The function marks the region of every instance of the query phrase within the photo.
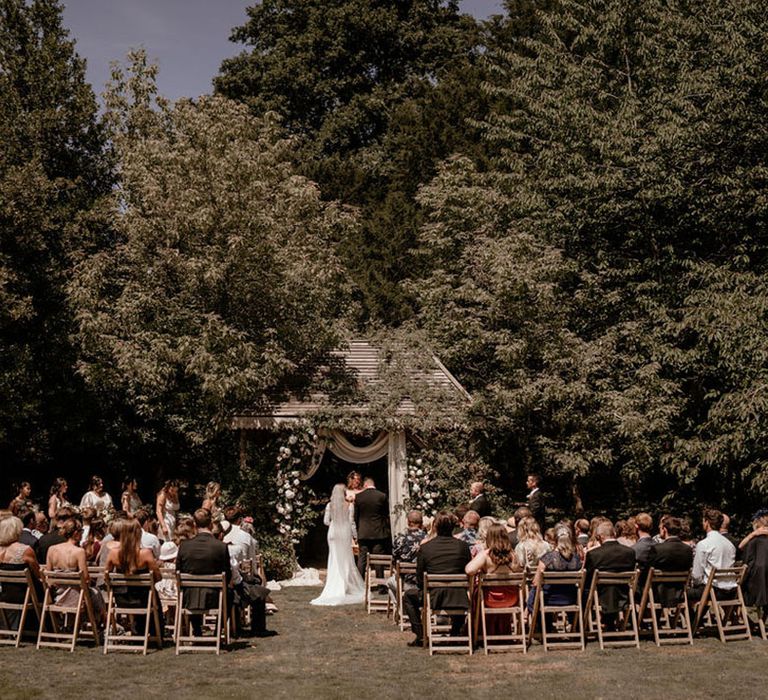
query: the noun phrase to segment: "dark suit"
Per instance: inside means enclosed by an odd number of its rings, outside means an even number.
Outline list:
[[[374,488],[366,488],[355,496],[354,516],[358,539],[359,548],[358,566],[361,574],[364,578],[368,554],[385,554],[391,551],[390,517],[388,503],[386,494]]]
[[[530,494],[527,500],[527,504],[532,516],[537,522],[540,528],[543,537],[546,527],[546,504],[542,493],[540,489],[536,489],[534,493]]]
[[[490,503],[487,497],[483,492],[469,502],[469,508],[477,513],[481,517],[491,516],[491,508]]]
[[[179,545],[176,563],[176,570],[180,573],[200,575],[208,575],[225,573],[227,585],[231,579],[231,568],[228,550],[226,545],[213,536],[210,532],[202,531],[194,538],[182,541]],[[187,609],[201,613],[206,610],[217,608],[218,589],[200,588],[193,588],[184,590],[183,604]],[[200,632],[201,619],[199,615],[190,616],[190,621],[196,634]]]
[[[662,542],[653,545],[649,554],[648,567],[668,572],[682,572],[691,570],[693,558],[693,550],[676,536],[671,536]],[[670,584],[658,584],[654,589],[654,594],[658,602],[665,607],[674,607],[682,598],[683,586],[677,586]]]
[[[586,575],[585,592],[589,592],[595,571],[616,572],[634,571],[636,564],[635,553],[633,549],[622,544],[615,540],[604,541],[601,546],[587,552],[585,564]],[[605,620],[606,626],[610,628],[615,625],[617,613],[628,606],[628,592],[625,586],[604,585],[599,587],[598,594],[602,614]]]
[[[19,542],[28,546],[37,554],[39,546],[39,540],[32,533],[30,529],[24,528],[21,533],[19,537]]]
[[[423,583],[424,573],[433,574],[462,574],[471,558],[470,548],[465,542],[450,536],[439,536],[421,545],[417,558],[417,588],[404,592],[404,607],[411,623],[412,629],[417,638],[422,638],[423,632],[421,617],[421,608],[423,604]],[[438,589],[432,592],[431,604],[434,611],[443,608],[468,608],[468,599],[466,593],[460,589]],[[458,634],[464,623],[464,616],[452,616],[452,634]]]

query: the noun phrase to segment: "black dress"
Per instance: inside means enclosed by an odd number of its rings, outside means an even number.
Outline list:
[[[743,589],[745,601],[748,605],[760,607],[768,606],[768,535],[759,535],[750,540],[745,547],[743,560],[747,567],[747,571]]]

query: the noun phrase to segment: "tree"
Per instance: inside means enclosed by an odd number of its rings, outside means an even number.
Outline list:
[[[285,137],[274,114],[256,118],[245,107],[220,96],[172,104],[155,99],[154,70],[141,52],[133,54],[131,74],[115,71],[106,115],[119,161],[120,184],[113,197],[112,210],[119,239],[117,245],[80,263],[70,291],[77,313],[82,354],[80,371],[89,383],[107,395],[118,393],[161,439],[165,432],[183,437],[188,447],[208,442],[227,424],[233,409],[244,410],[312,374],[317,363],[343,339],[343,322],[349,310],[349,287],[335,253],[335,242],[355,226],[355,218],[338,205],[321,201],[317,185],[295,174],[291,163],[295,142]]]
[[[735,500],[745,486],[757,497],[765,492],[762,419],[741,427],[743,416],[759,416],[765,377],[758,348],[765,338],[764,294],[766,202],[763,196],[767,131],[761,87],[767,23],[759,2],[624,2],[620,0],[563,1],[539,13],[533,37],[494,47],[489,99],[494,108],[484,125],[484,137],[497,158],[489,175],[464,170],[460,179],[443,173],[422,194],[431,220],[421,233],[424,244],[432,244],[436,229],[460,262],[452,269],[438,268],[424,286],[420,316],[447,348],[481,348],[481,360],[467,367],[466,379],[492,408],[481,417],[504,416],[490,442],[506,447],[506,430],[514,430],[521,462],[541,465],[557,484],[581,486],[591,495],[590,507],[677,502],[678,506],[710,500],[748,509],[749,502]],[[489,261],[484,254],[488,238],[505,246]],[[544,305],[529,291],[547,281]],[[519,241],[530,241],[528,252],[519,250]]]
[[[411,314],[410,302],[399,282],[407,276],[420,215],[413,199],[418,185],[433,177],[435,164],[458,148],[469,151],[477,141],[467,121],[485,113],[480,86],[482,73],[478,63],[479,28],[471,17],[459,14],[456,0],[389,0],[373,3],[361,0],[268,0],[248,9],[249,20],[233,32],[232,39],[247,44],[250,49],[224,62],[215,83],[216,92],[248,104],[256,116],[272,109],[282,115],[286,129],[302,138],[302,148],[296,152],[298,168],[319,184],[324,197],[360,207],[361,225],[350,238],[340,241],[340,254],[357,286],[364,310],[362,321],[398,323]]]
[[[0,460],[9,466],[8,474],[20,474],[25,466],[42,466],[52,459],[64,462],[86,456],[98,432],[95,405],[74,374],[75,352],[69,339],[73,322],[67,303],[66,288],[74,262],[104,244],[102,231],[92,225],[91,212],[96,200],[111,187],[110,165],[93,92],[85,80],[85,67],[61,22],[61,6],[55,0],[1,0],[0,5],[0,249],[0,395]]]

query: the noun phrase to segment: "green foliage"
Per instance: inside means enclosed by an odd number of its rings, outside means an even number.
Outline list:
[[[316,185],[295,173],[290,163],[295,143],[284,137],[274,114],[256,119],[243,106],[219,96],[170,105],[161,100],[153,109],[154,81],[142,53],[134,55],[133,73],[127,80],[117,68],[106,117],[114,128],[112,138],[120,158],[120,186],[115,192],[111,209],[120,239],[116,246],[80,263],[71,291],[77,314],[82,354],[79,370],[89,383],[108,394],[118,393],[143,420],[184,437],[189,444],[203,443],[227,425],[232,411],[253,408],[267,393],[278,391],[310,373],[318,359],[340,342],[349,302],[348,286],[333,243],[356,225],[353,217],[335,204],[321,202]]]
[[[493,78],[487,85],[494,110],[483,125],[484,139],[496,155],[491,172],[478,172],[467,159],[449,160],[419,198],[429,214],[420,237],[430,275],[410,283],[420,296],[420,318],[451,368],[463,362],[460,378],[477,393],[479,425],[492,452],[511,473],[532,466],[545,472],[564,503],[567,492],[580,506],[580,487],[590,509],[623,503],[634,507],[710,500],[747,510],[749,502],[739,498],[746,487],[757,499],[766,489],[762,399],[766,384],[761,349],[766,342],[765,285],[766,238],[765,157],[768,141],[763,90],[767,20],[759,2],[623,2],[619,0],[564,1],[538,14],[532,38],[499,41],[491,57]]]
[[[92,225],[89,212],[97,198],[111,187],[110,165],[101,129],[97,122],[95,96],[85,80],[84,63],[74,51],[74,44],[61,24],[61,5],[53,0],[1,0],[0,5],[0,213],[0,396],[0,459],[14,473],[24,465],[40,465],[50,459],[66,460],[97,436],[94,404],[72,373],[76,354],[71,344],[72,318],[67,307],[65,289],[74,263],[105,243],[103,231]]]
[[[420,214],[412,198],[419,184],[433,175],[435,163],[460,148],[471,152],[477,141],[466,123],[469,117],[477,118],[485,112],[479,86],[482,74],[477,62],[479,33],[473,18],[459,14],[456,0],[386,0],[374,3],[363,0],[267,0],[248,9],[249,20],[233,32],[232,38],[251,48],[224,62],[215,83],[217,92],[248,104],[258,116],[271,109],[281,114],[288,130],[302,137],[302,149],[296,153],[300,171],[319,183],[325,198],[337,199],[361,208],[361,227],[340,240],[340,254],[355,283],[363,304],[363,320],[397,322],[411,315],[410,302],[399,283],[411,270],[408,252],[415,242]]]

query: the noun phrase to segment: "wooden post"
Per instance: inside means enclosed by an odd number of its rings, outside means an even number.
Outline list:
[[[247,449],[248,448],[246,432],[242,427],[239,432],[239,459],[240,471],[243,472],[247,469]]]

